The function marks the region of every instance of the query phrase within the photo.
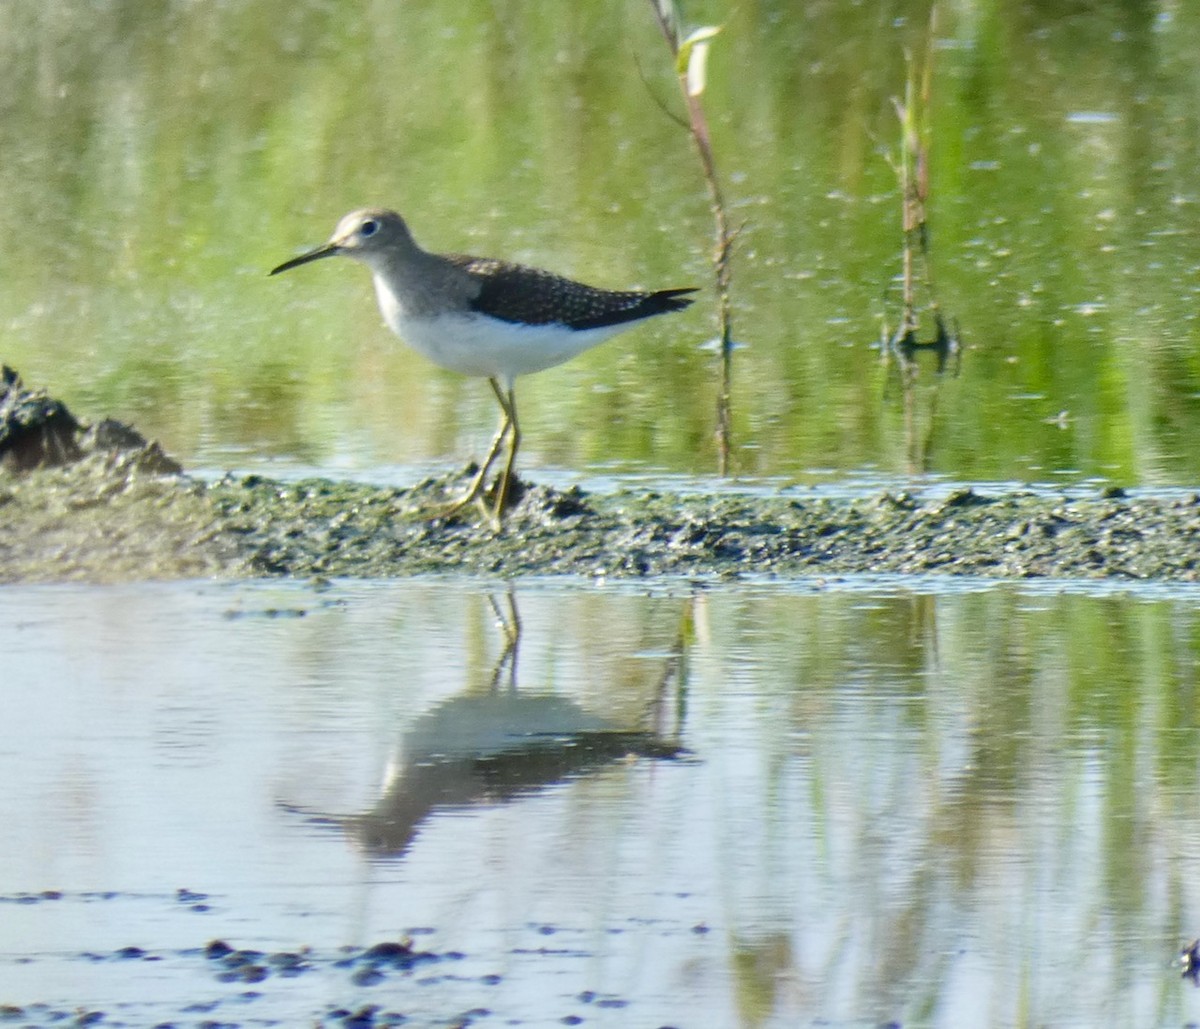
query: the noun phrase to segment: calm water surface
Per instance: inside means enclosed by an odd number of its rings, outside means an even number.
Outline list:
[[[1178,948],[1200,930],[1195,854],[1200,853],[1200,594],[873,581],[691,590],[518,583],[512,596],[522,624],[514,671],[491,603],[509,613],[503,585],[420,581],[389,584],[6,587],[0,594],[0,649],[5,655],[5,717],[0,725],[0,1002],[107,1010],[113,1022],[308,1024],[335,1008],[378,1004],[425,1026],[483,1008],[478,1024],[556,1025],[567,1015],[610,1026],[977,1025],[1179,1025],[1200,1017],[1200,995],[1171,964]],[[225,985],[196,949],[214,938],[266,950],[312,947],[317,967],[297,978]],[[342,945],[370,945],[415,930],[420,949],[458,955],[367,987],[332,963]],[[143,947],[154,960],[116,958],[124,946]]]
[[[0,593],[4,718],[0,719],[0,1003],[98,1007],[129,1025],[215,1021],[296,1025],[372,1002],[433,1025],[485,1008],[495,1024],[647,1026],[1177,1025],[1200,1020],[1200,998],[1171,961],[1200,928],[1195,856],[1200,853],[1200,593],[872,581],[712,588],[518,584],[513,597],[523,628],[515,656],[495,623],[510,601],[501,584],[420,582],[3,588]],[[382,328],[364,270],[332,262],[269,281],[266,269],[326,236],[341,213],[370,202],[400,207],[426,246],[511,257],[614,286],[708,284],[709,211],[688,140],[661,111],[677,89],[647,3],[110,2],[0,5],[0,357],[92,419],[109,414],[135,423],[195,469],[334,474],[404,482],[479,455],[496,417],[487,387],[431,369]],[[904,92],[905,52],[924,50],[929,4],[914,0],[698,1],[681,5],[690,24],[721,23],[706,97],[734,224],[745,223],[735,264],[735,470],[767,489],[800,482],[849,493],[905,479],[1193,489],[1200,480],[1199,237],[1200,5],[943,3],[933,76],[930,214],[943,304],[968,345],[958,378],[923,371],[906,405],[876,346],[899,263],[893,96]],[[712,296],[521,385],[524,470],[545,481],[714,488]],[[220,983],[197,949],[217,936],[240,946],[314,950],[314,970],[253,985]],[[416,932],[418,947],[452,957],[366,987],[333,961],[340,951]],[[113,956],[130,945],[158,960]]]
[[[191,466],[308,465],[343,472],[387,466],[459,466],[487,444],[496,406],[486,386],[433,369],[383,329],[364,269],[330,262],[269,281],[266,269],[325,238],[344,211],[372,203],[400,208],[425,246],[520,259],[611,286],[708,285],[711,218],[690,140],[660,108],[679,108],[672,67],[646,0],[581,5],[488,0],[345,5],[316,0],[205,2],[0,3],[0,357],[92,419],[110,414],[138,424]],[[1200,268],[1199,6],[1184,2],[1055,4],[968,0],[941,4],[930,100],[930,221],[942,303],[968,343],[960,376],[939,381],[928,366],[908,407],[878,361],[883,318],[895,326],[900,207],[888,156],[899,143],[892,97],[904,94],[906,54],[926,51],[928,0],[757,0],[751,3],[681,0],[688,25],[723,24],[712,50],[707,101],[733,225],[744,225],[734,267],[736,472],[804,481],[823,474],[944,475],[966,480],[1063,482],[1095,477],[1130,485],[1194,485],[1200,478],[1200,366],[1196,321]],[[713,300],[706,292],[696,305],[520,384],[526,470],[707,475],[714,470]]]

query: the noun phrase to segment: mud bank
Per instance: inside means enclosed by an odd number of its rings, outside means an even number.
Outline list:
[[[1118,489],[1084,498],[965,489],[937,498],[912,491],[845,500],[786,490],[777,496],[693,495],[643,491],[591,494],[524,483],[519,503],[498,533],[473,509],[448,519],[428,516],[465,486],[468,472],[400,489],[318,479],[285,484],[255,475],[207,482],[189,476],[157,448],[123,425],[60,423],[50,446],[4,450],[4,411],[21,408],[27,430],[39,411],[64,416],[43,394],[21,393],[22,408],[11,388],[6,401],[0,396],[0,454],[24,453],[21,462],[5,456],[0,478],[0,581],[120,580],[271,576],[387,578],[427,573],[461,573],[486,576],[553,575],[618,578],[673,576],[705,578],[786,577],[872,573],[1186,581],[1200,580],[1200,493],[1164,498],[1127,496]],[[70,455],[65,462],[42,459],[49,453]]]
[[[264,576],[393,577],[425,573],[615,577],[682,576],[712,578],[880,573],[1029,577],[1195,580],[1200,579],[1200,497],[1149,499],[1116,495],[1054,500],[1041,494],[991,496],[969,489],[932,501],[916,493],[887,493],[854,501],[811,497],[692,496],[637,492],[592,495],[531,485],[500,533],[470,511],[449,520],[426,516],[462,486],[465,477],[431,481],[405,491],[322,479],[285,484],[257,477],[205,481],[144,471],[134,459],[91,455],[68,466],[0,477],[0,581],[118,580]]]

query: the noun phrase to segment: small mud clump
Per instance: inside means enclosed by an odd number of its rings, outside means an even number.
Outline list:
[[[0,365],[0,467],[13,472],[65,466],[97,455],[103,460],[122,463],[152,474],[179,474],[183,470],[179,463],[167,456],[158,444],[149,442],[139,432],[124,424],[109,418],[91,426],[79,423],[63,402],[50,397],[42,390],[27,390],[16,370]]]

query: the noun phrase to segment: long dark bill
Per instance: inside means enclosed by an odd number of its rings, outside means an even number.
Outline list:
[[[334,242],[328,242],[312,250],[282,263],[270,271],[269,275],[274,275],[299,266],[319,259],[336,255],[340,249]]]

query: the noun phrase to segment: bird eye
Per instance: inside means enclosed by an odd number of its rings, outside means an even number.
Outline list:
[[[364,237],[369,237],[374,235],[379,229],[379,223],[373,219],[368,219],[361,224],[360,229],[360,235]]]

